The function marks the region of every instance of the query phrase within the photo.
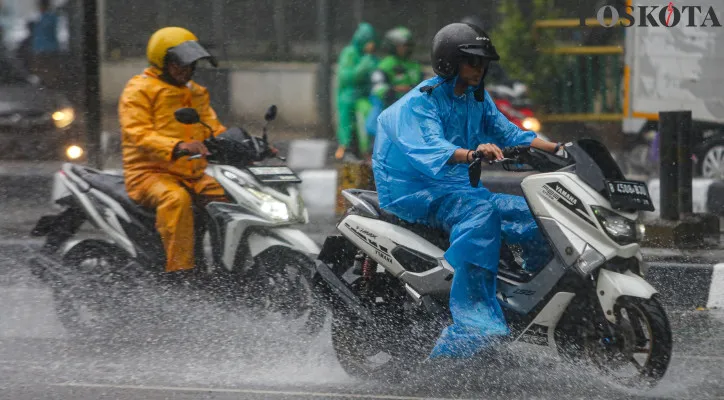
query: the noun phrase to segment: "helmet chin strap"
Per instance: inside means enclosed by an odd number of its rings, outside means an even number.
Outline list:
[[[474,91],[474,97],[476,101],[480,102],[484,101],[485,97],[485,90],[484,79],[488,72],[489,68],[487,66],[481,78],[481,80],[479,84]]]

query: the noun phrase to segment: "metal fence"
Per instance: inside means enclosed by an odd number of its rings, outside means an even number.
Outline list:
[[[623,119],[623,93],[622,89],[623,77],[623,28],[618,27],[610,30],[602,30],[600,24],[593,18],[586,19],[587,27],[582,29],[576,19],[539,20],[534,23],[534,29],[556,29],[560,40],[555,46],[541,46],[541,51],[555,54],[560,65],[564,66],[565,73],[557,78],[558,92],[548,103],[549,114],[539,116],[545,122],[617,121]],[[588,33],[586,37],[579,36],[582,30]]]

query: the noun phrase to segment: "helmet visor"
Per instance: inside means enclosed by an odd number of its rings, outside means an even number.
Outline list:
[[[482,57],[486,59],[496,61],[500,60],[500,57],[497,53],[495,49],[492,45],[468,44],[458,46],[458,49],[464,53],[470,55]]]
[[[209,60],[212,66],[217,67],[218,63],[215,57],[214,57],[202,46],[196,41],[187,41],[169,49],[168,54],[172,60],[178,63],[182,66],[188,66],[200,60],[205,59]]]
[[[466,55],[461,59],[470,66],[476,68],[482,67],[487,69],[491,61],[490,59],[481,56],[475,55]]]

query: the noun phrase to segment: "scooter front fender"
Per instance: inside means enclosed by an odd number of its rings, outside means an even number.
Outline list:
[[[622,296],[627,296],[648,299],[659,292],[640,276],[628,270],[623,274],[604,269],[600,269],[598,276],[596,292],[605,316],[610,322],[615,323],[614,306],[618,298]]]
[[[249,235],[248,240],[250,255],[255,257],[272,246],[280,246],[287,247],[296,251],[309,255],[314,259],[321,251],[318,245],[314,242],[304,233],[297,229],[282,227],[276,228],[267,228],[263,231],[257,231]]]

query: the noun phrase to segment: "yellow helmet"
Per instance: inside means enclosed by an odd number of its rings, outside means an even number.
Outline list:
[[[193,33],[186,29],[178,27],[167,27],[159,30],[154,33],[149,40],[147,47],[147,58],[150,64],[159,68],[163,69],[167,54],[172,53],[178,62],[184,65],[188,65],[201,59],[208,59],[213,66],[217,66],[216,60],[198,43],[198,39]]]

